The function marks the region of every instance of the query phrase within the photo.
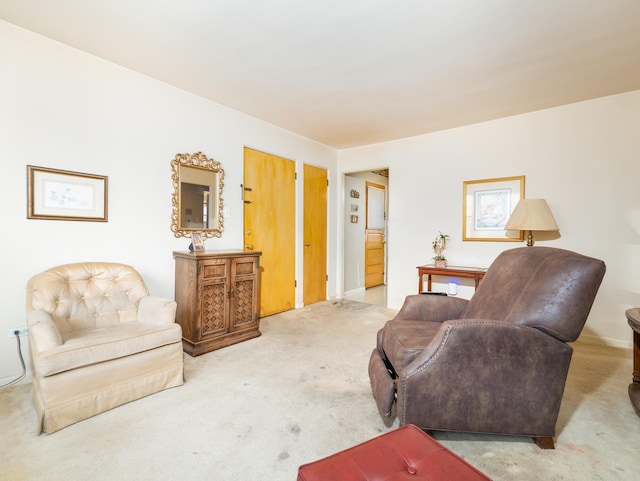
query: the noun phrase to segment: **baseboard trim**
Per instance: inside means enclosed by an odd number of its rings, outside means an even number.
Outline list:
[[[366,291],[365,287],[362,287],[348,291],[345,291],[343,298],[344,297],[348,297],[363,293]]]
[[[591,344],[600,345],[604,345],[609,347],[613,347],[627,349],[631,350],[633,348],[631,330],[630,332],[629,341],[627,342],[615,339],[608,338],[604,338],[599,336],[584,334],[580,336],[577,342],[581,342]]]

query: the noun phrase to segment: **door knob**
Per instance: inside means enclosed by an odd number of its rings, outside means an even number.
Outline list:
[[[304,243],[305,247],[309,247],[310,245],[310,243],[308,242],[306,242]]]
[[[251,244],[246,244],[246,249],[252,251],[254,248],[255,247]]]

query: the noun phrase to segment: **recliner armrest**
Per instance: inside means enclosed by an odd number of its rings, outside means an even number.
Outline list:
[[[174,323],[176,314],[177,304],[175,301],[168,299],[152,295],[148,295],[141,299],[138,307],[137,320],[144,323],[157,325]]]
[[[36,352],[44,352],[59,346],[63,344],[62,338],[58,329],[55,323],[51,317],[47,312],[40,310],[29,311],[27,315],[28,327],[28,331],[30,339],[30,344],[34,347]]]
[[[421,295],[410,295],[405,298],[404,304],[393,320],[402,319],[421,320],[435,322],[442,322],[452,319],[457,319],[467,306],[468,300],[460,298],[445,296]]]
[[[437,367],[437,363],[451,352],[455,352],[454,357],[461,359],[467,356],[474,356],[480,353],[479,358],[484,358],[488,349],[487,342],[493,344],[494,351],[496,347],[495,343],[506,344],[511,343],[509,334],[515,334],[524,330],[532,331],[532,329],[519,326],[507,321],[481,319],[447,320],[424,349],[404,369],[403,373],[404,377],[409,378],[423,371],[427,364],[431,368]],[[477,364],[477,359],[470,364]],[[450,367],[445,365],[444,370]],[[454,337],[456,342],[451,342]]]
[[[446,321],[426,348],[398,373],[398,415],[402,424],[417,419],[427,419],[420,425],[423,429],[484,432],[537,436],[553,436],[571,357],[572,348],[565,343],[533,327],[516,325],[508,321],[480,319]]]

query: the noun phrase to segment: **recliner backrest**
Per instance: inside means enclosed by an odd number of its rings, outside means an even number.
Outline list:
[[[491,265],[460,318],[466,319],[475,318],[511,321],[517,324],[533,327],[545,332],[565,342],[574,341],[580,334],[591,308],[605,272],[605,263],[599,260],[566,250],[547,247],[523,247],[502,252]]]
[[[132,267],[124,264],[99,262],[86,262],[56,266],[30,278],[27,287],[27,310],[42,310],[50,314],[61,334],[77,330],[99,328],[126,322],[135,321],[137,317],[138,304],[142,298],[148,295],[147,287],[138,272]]]

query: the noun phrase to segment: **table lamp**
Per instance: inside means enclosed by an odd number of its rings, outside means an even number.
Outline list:
[[[527,246],[533,246],[534,242],[533,237],[533,231],[557,231],[559,228],[548,205],[544,199],[521,199],[516,206],[511,216],[505,226],[505,230],[524,230],[529,231],[527,239]]]

